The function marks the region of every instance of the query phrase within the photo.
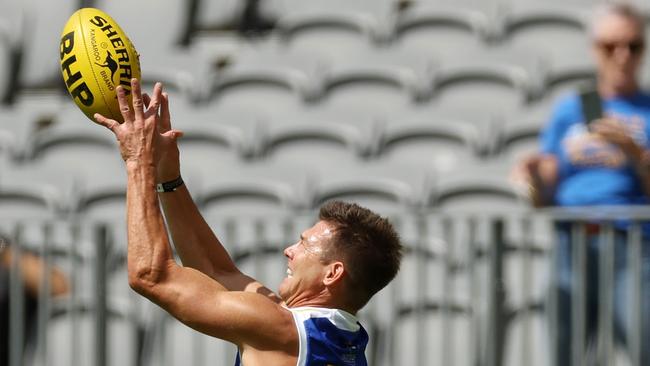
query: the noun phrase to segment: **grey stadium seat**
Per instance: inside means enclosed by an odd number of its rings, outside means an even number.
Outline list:
[[[554,6],[548,3],[542,4],[516,4],[506,9],[500,24],[502,34],[500,41],[516,47],[525,47],[538,54],[543,56],[551,61],[575,56],[577,50],[584,50],[586,58],[590,58],[589,50],[590,46],[585,8],[572,6],[565,2]]]
[[[0,216],[6,218],[51,219],[56,217],[63,212],[64,203],[62,201],[61,192],[57,191],[56,187],[43,183],[27,183],[27,181],[7,182],[4,178],[0,184]]]
[[[101,172],[118,174],[124,170],[116,139],[111,131],[91,121],[74,106],[65,109],[54,118],[49,125],[34,132],[28,137],[23,154],[22,164],[35,168],[42,167],[59,167],[66,170],[77,181],[91,179]]]
[[[433,88],[433,97],[431,102],[440,105],[462,107],[472,109],[486,113],[505,113],[529,102],[533,95],[533,76],[531,70],[536,62],[536,58],[523,50],[510,50],[506,54],[501,50],[481,48],[465,52],[461,51],[442,60],[440,68],[436,70]]]
[[[404,212],[415,207],[416,201],[427,181],[431,178],[432,170],[415,163],[406,162],[390,165],[384,164],[380,161],[360,163],[342,161],[331,165],[326,169],[321,169],[312,179],[313,184],[309,186],[308,194],[312,207],[317,207],[328,200],[337,199],[353,201],[384,214]]]
[[[17,34],[16,30],[12,30],[12,19],[3,14],[0,18],[0,104],[7,104],[12,102],[15,97],[15,78],[14,74],[17,69],[17,56],[19,56]],[[3,2],[0,7],[9,13]]]
[[[133,43],[140,56],[143,81],[149,85],[158,80],[166,83],[168,87],[177,89],[188,99],[199,99],[200,86],[198,85],[204,78],[209,65],[200,49],[186,45],[181,44],[183,38],[188,31],[189,13],[189,7],[187,2],[170,0],[162,1],[139,1],[134,3],[126,0],[97,0],[94,6],[106,12],[120,25]],[[152,19],[152,21],[143,21],[143,19]]]
[[[518,118],[516,117],[511,118],[499,128],[498,135],[498,143],[495,147],[495,159],[505,159],[513,164],[519,159],[539,151],[539,136],[546,120],[542,117],[528,117],[522,116]]]
[[[290,10],[278,19],[276,33],[289,49],[307,51],[318,51],[332,56],[336,56],[363,46],[372,44],[377,41],[379,24],[378,19],[367,13],[358,13],[352,10],[347,5],[336,9],[332,7],[324,11],[312,10],[300,11]]]
[[[49,125],[66,105],[73,105],[72,101],[68,96],[60,94],[22,94],[15,100],[13,104],[5,106],[0,106],[0,129],[10,131],[15,138],[14,142],[18,154],[22,151],[30,135],[41,127]]]
[[[449,6],[443,6],[435,3],[429,4],[421,2],[414,2],[403,10],[397,13],[391,34],[393,42],[397,43],[402,47],[433,49],[440,54],[444,54],[450,51],[454,51],[460,48],[475,47],[484,42],[489,35],[490,21],[488,15],[482,9],[475,7],[466,7],[456,4]]]
[[[342,89],[349,88],[361,97],[365,96],[361,94],[366,92],[371,99],[375,92],[388,92],[397,93],[395,102],[412,101],[418,101],[426,93],[427,83],[432,77],[430,73],[431,65],[430,58],[426,57],[423,53],[413,54],[404,53],[400,55],[386,50],[377,50],[366,47],[345,53],[345,58],[336,60],[325,69],[322,88],[326,98],[332,93],[339,98],[336,94]]]
[[[334,123],[323,124],[306,122],[302,124],[290,125],[270,125],[266,128],[261,129],[258,139],[261,141],[259,153],[260,158],[266,160],[272,160],[289,166],[294,163],[311,164],[316,166],[320,163],[335,162],[343,160],[361,160],[368,154],[370,143],[370,135],[364,135],[360,129],[354,126]]]
[[[169,366],[181,364],[187,364],[199,366],[205,366],[217,364],[233,364],[235,360],[236,347],[232,344],[198,332],[183,324],[158,308],[152,308],[154,322],[148,329],[146,333],[144,359],[141,365],[146,366]]]
[[[247,138],[241,129],[234,126],[207,122],[205,123],[195,123],[192,127],[188,126],[181,129],[185,134],[178,142],[181,160],[181,170],[184,176],[186,172],[188,178],[205,170],[212,170],[219,171],[222,167],[247,163],[244,161],[252,156],[254,150],[251,139]]]
[[[231,59],[227,59],[223,67],[212,70],[211,76],[208,80],[208,102],[229,105],[259,106],[263,110],[269,110],[283,106],[290,106],[301,103],[311,98],[314,87],[314,77],[323,62],[323,57],[317,53],[287,52],[270,44],[265,47],[246,47],[237,52]]]
[[[443,210],[450,210],[483,212],[500,211],[508,209],[513,211],[527,208],[527,204],[523,202],[507,179],[507,173],[510,167],[497,164],[493,166],[483,164],[462,166],[455,172],[440,177],[434,182],[427,201],[431,208],[437,208]]]
[[[49,341],[46,358],[51,365],[71,365],[76,363],[81,364],[93,364],[96,356],[97,350],[94,343],[96,327],[93,311],[92,302],[86,303],[81,302],[68,309],[63,305],[59,311],[54,312],[53,316],[49,321],[47,333]],[[132,366],[140,364],[137,347],[140,343],[139,338],[143,328],[136,317],[132,314],[124,313],[123,309],[117,309],[113,306],[109,308],[107,327],[107,365],[125,365]]]
[[[24,13],[24,24],[19,28],[22,53],[19,80],[20,90],[36,91],[43,90],[58,92],[65,92],[59,65],[59,48],[61,31],[69,17],[78,9],[80,2],[75,0],[67,0],[60,2],[22,2]]]
[[[440,173],[451,170],[458,166],[478,159],[485,149],[484,145],[485,139],[479,140],[479,131],[475,125],[458,120],[449,120],[430,118],[426,122],[406,120],[401,121],[397,120],[386,124],[379,132],[380,138],[379,146],[376,152],[379,160],[388,164],[393,164],[397,165],[406,162],[417,163],[424,167],[431,167],[436,171]]]

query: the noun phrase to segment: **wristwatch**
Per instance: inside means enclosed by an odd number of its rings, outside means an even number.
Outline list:
[[[159,193],[168,192],[172,192],[174,191],[184,183],[184,182],[181,176],[179,176],[179,177],[171,181],[156,184],[156,191]]]

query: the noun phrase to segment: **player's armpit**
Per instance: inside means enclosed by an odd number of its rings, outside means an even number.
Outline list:
[[[240,345],[247,344],[259,349],[271,349],[284,350],[289,354],[298,353],[298,335],[291,312],[271,299],[260,288],[257,292],[227,291],[225,287],[201,272],[191,268],[176,266],[170,270],[164,281],[152,288],[146,296],[185,324],[200,332]]]

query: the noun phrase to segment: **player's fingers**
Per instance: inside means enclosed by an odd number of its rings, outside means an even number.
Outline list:
[[[144,104],[145,108],[149,108],[149,105],[151,101],[151,97],[146,93],[144,93],[143,92],[142,97]]]
[[[169,97],[167,93],[162,93],[161,114],[161,125],[164,130],[168,130],[171,129],[171,120],[169,108]]]
[[[161,96],[162,90],[162,84],[158,82],[154,85],[153,93],[152,96],[148,105],[148,110],[147,108],[146,116],[156,115],[159,113]]]
[[[131,109],[123,86],[119,85],[116,89],[119,108],[124,121],[124,122],[128,123],[133,121],[133,112]]]
[[[107,118],[102,115],[98,113],[95,113],[93,117],[97,123],[105,127],[114,132],[114,128],[118,126],[119,124],[118,122],[112,119]]]
[[[169,132],[171,132],[171,136],[174,141],[178,140],[179,138],[183,137],[184,133],[183,131],[175,129],[174,129]]]
[[[132,96],[132,101],[134,112],[135,119],[139,121],[144,121],[144,109],[141,91],[141,87],[140,82],[135,78],[131,78]]]
[[[129,103],[124,87],[120,85],[116,89],[117,98],[120,111],[124,122],[132,122],[134,118],[133,111]]]

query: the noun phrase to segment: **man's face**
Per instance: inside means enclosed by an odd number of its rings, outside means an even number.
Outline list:
[[[326,289],[323,282],[327,269],[327,265],[321,260],[324,250],[330,245],[330,241],[334,234],[334,226],[324,221],[320,221],[312,227],[306,230],[302,233],[298,242],[286,248],[284,253],[288,260],[287,269],[287,275],[280,285],[279,291],[279,295],[285,302],[289,306],[303,299],[311,297],[320,293]]]
[[[623,15],[612,14],[602,18],[594,32],[594,50],[600,81],[614,88],[629,88],[636,85],[636,78],[645,46],[642,27],[632,19]]]

